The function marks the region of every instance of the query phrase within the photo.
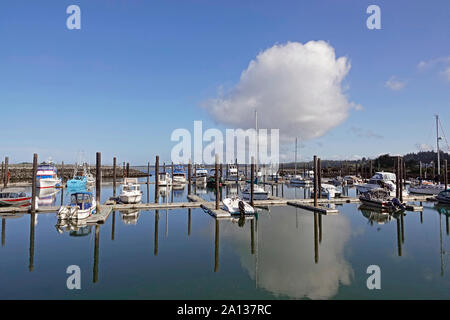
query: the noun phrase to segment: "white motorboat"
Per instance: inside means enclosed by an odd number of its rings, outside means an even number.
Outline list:
[[[172,182],[174,184],[185,184],[186,182],[186,177],[185,172],[183,166],[176,166],[174,169],[173,173]]]
[[[254,184],[254,200],[267,200],[268,198],[268,192],[261,186],[257,184]],[[249,184],[243,189],[242,194],[243,198],[247,200],[251,200],[251,185]]]
[[[172,185],[172,179],[170,177],[169,173],[165,172],[159,172],[159,176],[158,183],[159,186],[168,186]]]
[[[362,180],[356,176],[346,176],[342,179],[344,179],[344,183],[348,185],[358,185],[362,183]]]
[[[230,164],[229,166],[228,164],[227,176],[227,180],[234,181],[236,181],[238,178],[238,170],[236,165],[232,164]]]
[[[242,200],[238,197],[233,197],[229,198],[225,198],[223,201],[223,209],[227,211],[231,214],[254,214],[255,212],[254,208],[248,203]]]
[[[396,174],[387,172],[376,172],[374,176],[370,179],[368,183],[362,184],[356,186],[358,193],[364,193],[376,189],[383,188],[389,191],[391,196],[396,196],[396,183],[395,185],[396,178]],[[403,194],[407,195],[406,189]]]
[[[195,173],[194,180],[197,185],[202,185],[207,183],[208,171],[206,168],[201,167],[195,169]]]
[[[306,186],[310,186],[313,185],[313,180],[309,178],[304,178],[303,176],[299,175],[295,175],[289,180],[290,184]]]
[[[133,204],[140,203],[142,200],[142,192],[140,188],[140,185],[137,178],[126,178],[124,179],[124,183],[122,186],[122,190],[119,196],[120,201],[124,203]]]
[[[57,171],[56,167],[53,162],[49,160],[48,162],[44,162],[40,165],[38,166],[36,174],[36,187],[42,189],[59,187],[61,184],[61,180],[57,175]]]
[[[445,186],[440,184],[420,184],[416,185],[412,185],[408,188],[410,193],[428,195],[437,195],[441,192],[445,190]]]
[[[322,184],[321,187],[321,196],[328,198],[335,198],[340,196],[341,194],[341,193],[336,187],[336,186],[329,184]]]
[[[65,220],[65,219],[76,220],[80,220],[87,219],[90,215],[95,213],[96,209],[96,202],[94,197],[91,192],[81,191],[83,192],[76,192],[71,195],[71,204],[68,206],[63,206],[59,209],[58,214],[58,219]]]

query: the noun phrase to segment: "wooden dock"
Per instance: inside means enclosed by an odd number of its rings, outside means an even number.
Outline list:
[[[339,213],[340,212],[336,209],[332,208],[327,208],[324,204],[320,204],[316,207],[314,207],[314,206],[301,201],[288,201],[287,203],[288,205],[296,207],[315,212],[318,212],[325,215],[334,215]]]

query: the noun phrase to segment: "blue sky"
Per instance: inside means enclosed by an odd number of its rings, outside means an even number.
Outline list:
[[[231,88],[238,83],[242,72],[259,53],[277,44],[323,40],[333,47],[338,57],[346,56],[352,67],[343,82],[348,100],[363,106],[363,110],[350,110],[348,118],[323,136],[303,142],[304,146],[299,152],[304,159],[316,154],[324,158],[349,158],[356,155],[375,156],[381,153],[404,153],[417,150],[417,144],[434,144],[434,114],[439,113],[446,131],[450,131],[450,79],[444,74],[450,64],[445,58],[450,56],[450,1],[350,1],[141,1],[137,0],[33,1],[16,0],[2,3],[0,7],[0,103],[2,122],[1,157],[8,155],[12,162],[31,161],[34,151],[43,159],[50,156],[57,161],[74,162],[82,149],[88,161],[94,162],[96,151],[102,151],[104,163],[112,163],[112,157],[142,165],[159,154],[162,160],[170,162],[170,150],[176,143],[169,141],[172,130],[179,128],[193,129],[193,120],[203,120],[204,128],[212,127],[225,128],[223,124],[217,123],[202,106],[204,101],[217,97],[218,87]],[[73,4],[81,7],[82,30],[67,30],[66,25],[66,8]],[[372,3],[381,7],[381,30],[369,30],[366,26],[366,9]],[[392,90],[385,85],[392,76],[404,86],[399,90]],[[284,150],[288,159],[293,157],[293,143]],[[426,62],[427,68],[417,67],[421,61]]]

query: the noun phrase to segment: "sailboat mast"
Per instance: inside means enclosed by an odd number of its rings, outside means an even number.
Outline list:
[[[437,171],[439,179],[440,179],[440,156],[439,137],[439,117],[440,116],[436,115],[436,124],[437,142]]]
[[[256,177],[258,177],[258,162],[259,146],[259,142],[258,125],[257,111],[255,108],[255,121],[256,139],[256,164],[255,162]]]
[[[295,143],[295,164],[294,175],[298,174],[297,173],[297,138],[296,136]]]

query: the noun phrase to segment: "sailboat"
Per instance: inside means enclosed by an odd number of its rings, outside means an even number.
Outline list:
[[[409,189],[410,193],[430,195],[437,195],[443,191],[445,191],[445,186],[440,183],[441,171],[440,151],[440,147],[439,143],[442,138],[440,137],[439,132],[439,116],[435,114],[436,120],[436,130],[437,138],[436,142],[437,146],[437,165],[438,183],[434,184],[435,183],[425,183],[421,180],[419,184],[411,186]]]

